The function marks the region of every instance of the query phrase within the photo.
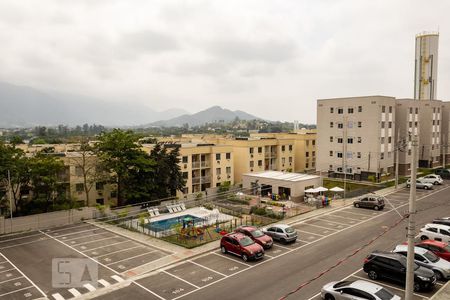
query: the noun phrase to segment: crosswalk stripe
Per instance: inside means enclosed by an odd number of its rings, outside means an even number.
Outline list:
[[[124,280],[124,279],[117,275],[112,275],[111,278],[112,278],[119,282],[123,282]]]
[[[53,298],[56,300],[65,300],[65,298],[58,293],[54,293],[53,295],[52,293]]]
[[[82,295],[79,291],[74,288],[72,288],[68,290],[74,297],[77,297]]]
[[[95,291],[96,289],[95,287],[88,283],[83,285],[83,286],[91,292]]]
[[[98,280],[99,283],[105,287],[111,286],[110,285],[110,283],[103,279]]]

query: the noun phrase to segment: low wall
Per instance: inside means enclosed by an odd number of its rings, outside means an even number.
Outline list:
[[[83,208],[60,211],[12,218],[12,223],[10,218],[0,217],[0,234],[5,234],[18,232],[39,230],[51,227],[58,226],[68,225],[81,222],[84,220],[93,218],[96,211],[96,207],[83,207]]]

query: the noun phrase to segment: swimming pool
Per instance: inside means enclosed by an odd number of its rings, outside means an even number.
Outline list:
[[[204,219],[191,215],[187,214],[185,215],[179,216],[167,219],[151,222],[146,224],[145,227],[146,227],[152,231],[157,232],[163,231],[171,229],[173,225],[180,224],[182,224],[184,219],[189,218],[194,222],[194,225],[204,221]]]

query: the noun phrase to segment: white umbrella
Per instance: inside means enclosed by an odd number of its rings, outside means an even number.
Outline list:
[[[328,191],[328,189],[324,187],[321,186],[316,188],[315,189],[316,192],[321,192]]]
[[[330,191],[335,192],[342,192],[345,190],[342,188],[338,187],[334,187],[330,189]]]
[[[305,189],[305,193],[316,193],[317,192],[316,189],[310,188],[306,190]]]

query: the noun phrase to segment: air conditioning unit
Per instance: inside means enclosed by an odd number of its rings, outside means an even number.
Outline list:
[[[220,164],[220,160],[217,160],[217,164]]]
[[[221,176],[217,176],[217,179],[220,180],[221,178]]]
[[[254,156],[255,155],[251,154],[250,157],[253,158]]]
[[[187,168],[187,164],[184,164],[184,169],[186,169]]]
[[[231,179],[231,175],[227,175],[228,180],[230,177]]]

